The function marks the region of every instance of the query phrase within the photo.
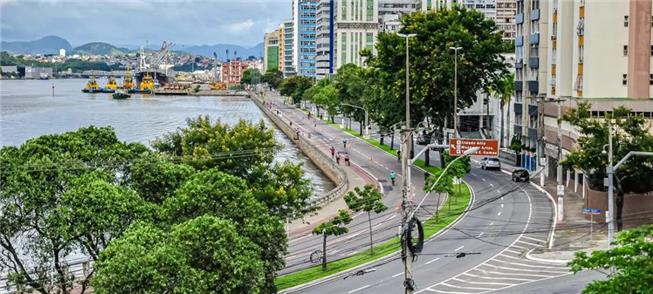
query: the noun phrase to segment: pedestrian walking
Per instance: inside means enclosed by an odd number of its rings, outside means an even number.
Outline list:
[[[401,152],[399,149],[397,152],[397,159],[400,160],[401,160]]]
[[[395,171],[391,171],[389,175],[389,176],[390,179],[393,187],[395,184],[396,175]]]
[[[339,165],[340,159],[340,155],[339,154],[335,154],[337,155],[335,156],[337,164]]]
[[[342,140],[343,144],[343,148],[346,149],[347,145],[347,140],[345,139]]]
[[[333,159],[335,156],[335,150],[334,146],[331,146],[330,149],[331,155]]]
[[[350,159],[348,155],[347,154],[344,158],[345,162],[347,166],[350,166]]]

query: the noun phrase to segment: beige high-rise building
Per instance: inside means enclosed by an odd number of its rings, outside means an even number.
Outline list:
[[[514,40],[515,36],[515,18],[517,11],[517,2],[523,2],[523,0],[421,0],[421,10],[426,11],[436,9],[450,8],[453,5],[460,5],[469,9],[474,9],[482,13],[487,17],[495,21],[498,29],[504,32],[503,37],[504,40]]]

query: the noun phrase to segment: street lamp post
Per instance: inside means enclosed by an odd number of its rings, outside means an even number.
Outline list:
[[[365,129],[364,136],[367,140],[369,137],[369,114],[367,110],[368,109],[363,108],[363,107],[346,103],[341,103],[341,105],[347,106],[363,110],[364,112],[364,119]]]
[[[411,153],[410,146],[411,148],[412,134],[410,127],[410,100],[409,59],[409,38],[417,36],[414,34],[396,34],[399,36],[405,38],[406,48],[406,93],[405,100],[406,108],[405,127],[401,133],[401,145],[402,143],[401,162],[403,175],[402,194],[402,232],[407,230],[409,209],[408,202],[411,184],[411,173],[409,165],[409,157]],[[412,277],[412,270],[413,254],[408,248],[408,241],[402,233],[401,244],[401,256],[404,266],[404,285],[406,294],[414,293],[415,287]]]
[[[457,89],[457,59],[458,51],[462,49],[462,47],[449,47],[450,50],[454,50],[455,54],[454,71],[454,137],[457,137],[458,133],[458,128],[457,130],[458,122],[457,99],[458,90]]]

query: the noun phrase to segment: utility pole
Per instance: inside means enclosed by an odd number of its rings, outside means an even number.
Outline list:
[[[562,116],[562,107],[561,103],[562,99],[557,99],[557,112],[558,116],[557,123],[558,127],[557,136],[557,143],[558,147],[557,154],[557,193],[558,211],[559,209],[558,217],[560,220],[564,219],[564,188],[562,174],[563,171],[561,162],[562,160],[562,148],[561,144],[562,138],[562,130],[561,126]]]
[[[412,269],[413,255],[407,246],[410,241],[406,237],[406,232],[411,229],[408,226],[409,221],[408,216],[412,214],[408,199],[411,191],[411,180],[410,167],[408,161],[411,153],[412,133],[410,126],[410,98],[409,89],[410,85],[409,76],[409,38],[417,35],[415,34],[396,34],[399,36],[405,38],[406,46],[406,95],[405,99],[406,109],[405,126],[402,130],[401,135],[401,161],[403,177],[402,186],[402,219],[401,234],[400,238],[401,242],[401,256],[404,267],[404,285],[406,294],[412,294],[414,291],[414,282],[412,278]]]
[[[609,164],[607,168],[608,182],[608,211],[606,215],[608,226],[608,240],[609,248],[612,248],[612,243],[614,239],[614,198],[613,177],[614,173],[613,160],[612,130],[611,118],[610,118],[608,126],[609,127],[608,158]]]
[[[454,137],[458,137],[458,120],[457,101],[457,97],[458,93],[457,86],[457,59],[458,51],[462,49],[462,47],[449,47],[450,50],[454,50],[455,54],[454,71]]]

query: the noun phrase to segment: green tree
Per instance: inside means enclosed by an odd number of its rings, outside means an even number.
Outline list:
[[[287,248],[286,234],[280,218],[270,214],[264,204],[258,201],[249,189],[246,181],[238,177],[226,174],[215,169],[210,169],[196,174],[182,185],[176,192],[174,196],[166,199],[163,204],[164,214],[172,224],[181,222],[205,215],[210,215],[229,220],[234,223],[239,234],[249,239],[260,248],[260,255],[264,265],[266,292],[275,293],[274,279],[277,271],[282,269],[284,265],[284,258]]]
[[[305,92],[303,98],[316,104],[318,111],[317,115],[320,116],[319,109],[325,109],[330,118],[333,123],[334,121],[334,117],[337,113],[339,107],[340,101],[336,87],[334,82],[330,79],[322,79]]]
[[[653,252],[653,226],[649,225],[638,228],[624,231],[617,234],[613,249],[605,250],[597,250],[588,255],[584,252],[577,252],[574,259],[570,263],[571,271],[577,273],[585,269],[594,270],[610,271],[612,269],[616,270],[613,274],[609,274],[606,280],[596,280],[589,283],[583,291],[583,293],[591,294],[608,293],[653,293],[653,264],[652,260]]]
[[[349,224],[352,220],[350,214],[345,210],[339,210],[338,215],[328,222],[323,223],[313,229],[313,234],[323,236],[323,249],[322,268],[325,272],[327,269],[327,261],[326,244],[328,236],[338,236],[347,233],[349,229],[345,225]]]
[[[364,107],[365,105],[365,95],[367,95],[368,83],[365,69],[353,64],[346,64],[339,68],[334,78],[337,91],[338,91],[339,102]],[[352,117],[359,122],[360,130],[360,134],[363,135],[364,110],[344,105],[339,105],[341,110],[347,117]]]
[[[149,210],[138,196],[121,187],[116,187],[117,175],[124,174],[130,161],[146,150],[143,145],[121,143],[111,128],[91,127],[56,135],[46,135],[31,139],[19,147],[3,147],[0,151],[0,246],[0,266],[9,272],[10,281],[22,287],[46,294],[54,285],[62,293],[69,293],[73,286],[73,278],[67,273],[65,261],[61,257],[80,249],[94,259],[101,250],[122,232],[127,225]],[[87,277],[79,280],[84,289],[88,281]],[[44,279],[54,273],[53,278]]]
[[[200,116],[194,119],[187,119],[187,128],[181,128],[154,140],[153,147],[158,151],[176,160],[200,170],[214,168],[239,176],[245,176],[250,172],[251,168],[259,164],[270,164],[274,157],[274,151],[278,149],[272,129],[267,128],[262,121],[256,124],[241,120],[233,126],[223,124],[218,120],[213,124],[208,116]]]
[[[212,216],[202,216],[171,227],[170,234],[152,225],[142,223],[134,226],[121,238],[112,243],[102,254],[101,258],[95,265],[98,273],[92,284],[95,293],[261,293],[264,286],[263,264],[260,259],[258,246],[252,243],[249,239],[238,234],[236,226],[233,222]]]
[[[276,71],[268,70],[262,77],[262,82],[266,83],[272,87],[276,89],[279,85],[279,84],[283,79],[283,75],[280,71]]]
[[[270,213],[284,219],[294,219],[302,217],[313,209],[309,200],[313,194],[311,182],[306,178],[301,164],[294,164],[288,161],[281,163],[276,163],[272,165],[260,165],[255,168],[249,177],[249,184],[255,197],[261,202],[266,205]]]
[[[362,189],[359,187],[355,187],[354,191],[350,191],[345,195],[344,199],[349,208],[357,212],[360,211],[365,211],[368,216],[368,220],[370,239],[370,254],[373,254],[373,242],[371,218],[371,212],[380,213],[386,210],[387,208],[381,200],[382,194],[370,185],[365,185]]]
[[[305,91],[307,91],[312,85],[312,79],[308,77],[302,76],[291,76],[293,77],[284,78],[279,84],[277,88],[282,95],[291,97],[294,103],[299,103],[303,97]]]
[[[608,164],[608,155],[603,153],[604,146],[608,144],[609,130],[613,128],[613,157],[614,165],[631,151],[653,151],[653,136],[649,132],[649,125],[644,117],[640,115],[632,115],[631,110],[624,107],[615,108],[611,113],[607,113],[606,119],[599,119],[591,117],[591,105],[587,103],[580,103],[577,107],[564,114],[563,118],[577,128],[581,134],[578,140],[579,148],[574,149],[567,155],[562,163],[568,167],[583,170],[589,179],[588,183],[593,190],[604,190],[603,180],[606,176],[606,168]],[[628,193],[645,193],[653,190],[653,157],[639,157],[625,162],[614,174],[616,198],[616,218],[618,231],[623,228],[623,214],[624,196]]]
[[[162,156],[154,154],[145,154],[136,160],[128,167],[127,180],[127,185],[133,189],[144,199],[153,203],[160,204],[167,198],[171,196],[177,188],[183,184],[187,179],[196,172],[191,166],[183,164],[178,164],[165,160]]]
[[[458,109],[465,109],[477,100],[477,93],[502,76],[507,66],[500,54],[504,48],[501,34],[492,20],[488,19],[480,12],[456,6],[450,9],[414,13],[404,16],[401,20],[403,27],[400,32],[406,34],[413,33],[418,35],[410,40],[410,67],[411,118],[415,124],[428,118],[430,122],[443,126],[443,118],[452,116],[454,107],[452,100],[454,89],[454,53],[449,47],[463,47],[458,56],[458,81],[465,87],[458,87]],[[375,56],[369,57],[369,66],[374,73],[376,86],[392,95],[395,103],[387,103],[386,97],[380,96],[376,106],[395,108],[378,112],[394,118],[398,112],[405,109],[405,100],[401,99],[405,94],[405,40],[393,33],[379,33]]]
[[[506,74],[500,79],[493,82],[489,87],[490,93],[498,97],[500,102],[501,116],[500,142],[500,147],[504,146],[504,108],[507,104],[508,108],[506,112],[508,116],[506,121],[510,122],[510,112],[511,98],[514,93],[515,89],[514,74]],[[510,131],[509,127],[506,137],[511,139]]]
[[[435,210],[435,218],[437,223],[439,217],[440,203],[440,198],[442,194],[446,194],[450,196],[454,194],[454,188],[453,177],[451,173],[447,171],[445,174],[444,169],[437,169],[426,179],[424,186],[424,190],[428,192],[434,192],[438,193],[438,197]],[[451,201],[447,201],[449,202],[449,210],[451,207]]]
[[[243,84],[252,85],[257,84],[261,82],[263,77],[260,72],[256,69],[252,68],[248,68],[245,72],[244,71],[241,79],[241,83]]]

